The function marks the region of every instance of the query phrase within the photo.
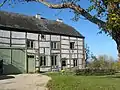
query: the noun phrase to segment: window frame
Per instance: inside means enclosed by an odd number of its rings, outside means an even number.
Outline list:
[[[62,65],[63,67],[68,66],[66,64],[66,60],[62,60]],[[63,63],[64,61],[64,65]]]
[[[40,56],[40,66],[46,66],[46,56]]]
[[[60,43],[57,41],[51,41],[51,49],[60,49]]]
[[[70,49],[75,49],[75,42],[70,42]]]
[[[51,55],[51,66],[57,66],[57,55]]]
[[[78,59],[73,59],[73,65],[74,67],[78,66]]]
[[[41,40],[44,40],[45,39],[45,35],[43,34],[41,34]]]
[[[29,55],[28,53],[27,58],[34,58],[34,55]]]
[[[33,43],[34,45],[34,40],[27,39],[27,48],[34,48],[34,46]]]

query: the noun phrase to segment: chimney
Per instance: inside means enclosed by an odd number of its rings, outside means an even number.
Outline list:
[[[36,18],[41,19],[41,15],[40,14],[36,14],[35,18],[36,16]]]
[[[63,21],[64,20],[57,18],[59,19],[55,20],[62,23]]]

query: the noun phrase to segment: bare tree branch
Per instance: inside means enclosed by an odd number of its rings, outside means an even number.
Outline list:
[[[80,6],[70,2],[67,3],[55,4],[50,3],[45,0],[24,0],[22,1],[27,1],[28,2],[33,1],[41,3],[45,5],[50,8],[55,9],[62,9],[69,8],[73,10],[83,16],[88,20],[95,24],[96,24],[100,27],[104,29],[106,32],[106,23],[103,21],[93,16],[84,9],[80,7]],[[7,0],[3,0],[5,1],[1,4],[1,6],[7,2]]]
[[[51,4],[52,3],[46,2],[45,0],[36,0],[38,2],[42,3],[43,4],[49,7],[49,8],[52,8],[52,9],[65,9],[65,8],[69,8],[77,12],[93,23],[98,25],[99,27],[101,27],[106,30],[106,27],[105,26],[106,26],[106,23],[103,21],[93,16],[84,9],[80,7],[80,6],[73,3]],[[30,0],[30,1],[35,1],[35,0]],[[28,0],[29,1],[29,0]]]
[[[1,7],[9,0],[4,0],[1,4],[0,2],[0,7]]]

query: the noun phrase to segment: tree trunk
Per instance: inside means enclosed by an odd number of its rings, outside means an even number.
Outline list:
[[[118,35],[117,34],[116,39],[113,39],[116,41],[118,54],[118,59],[117,59],[120,63],[120,35]]]
[[[117,29],[111,31],[115,31],[113,32],[112,33],[112,37],[115,41],[117,45],[118,57],[117,61],[119,61],[120,63],[120,31]]]
[[[118,46],[117,44],[118,56],[118,60],[120,63],[120,42]]]

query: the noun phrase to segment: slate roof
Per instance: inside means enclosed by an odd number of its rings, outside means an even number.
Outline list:
[[[24,32],[23,31],[29,32],[42,33],[56,34],[59,35],[64,35],[68,36],[79,37],[84,38],[84,36],[83,36],[77,31],[72,27],[67,25],[63,23],[58,22],[54,20],[42,19],[38,19],[33,16],[22,15],[17,13],[8,12],[4,11],[0,11],[0,28],[3,29],[12,30]]]

